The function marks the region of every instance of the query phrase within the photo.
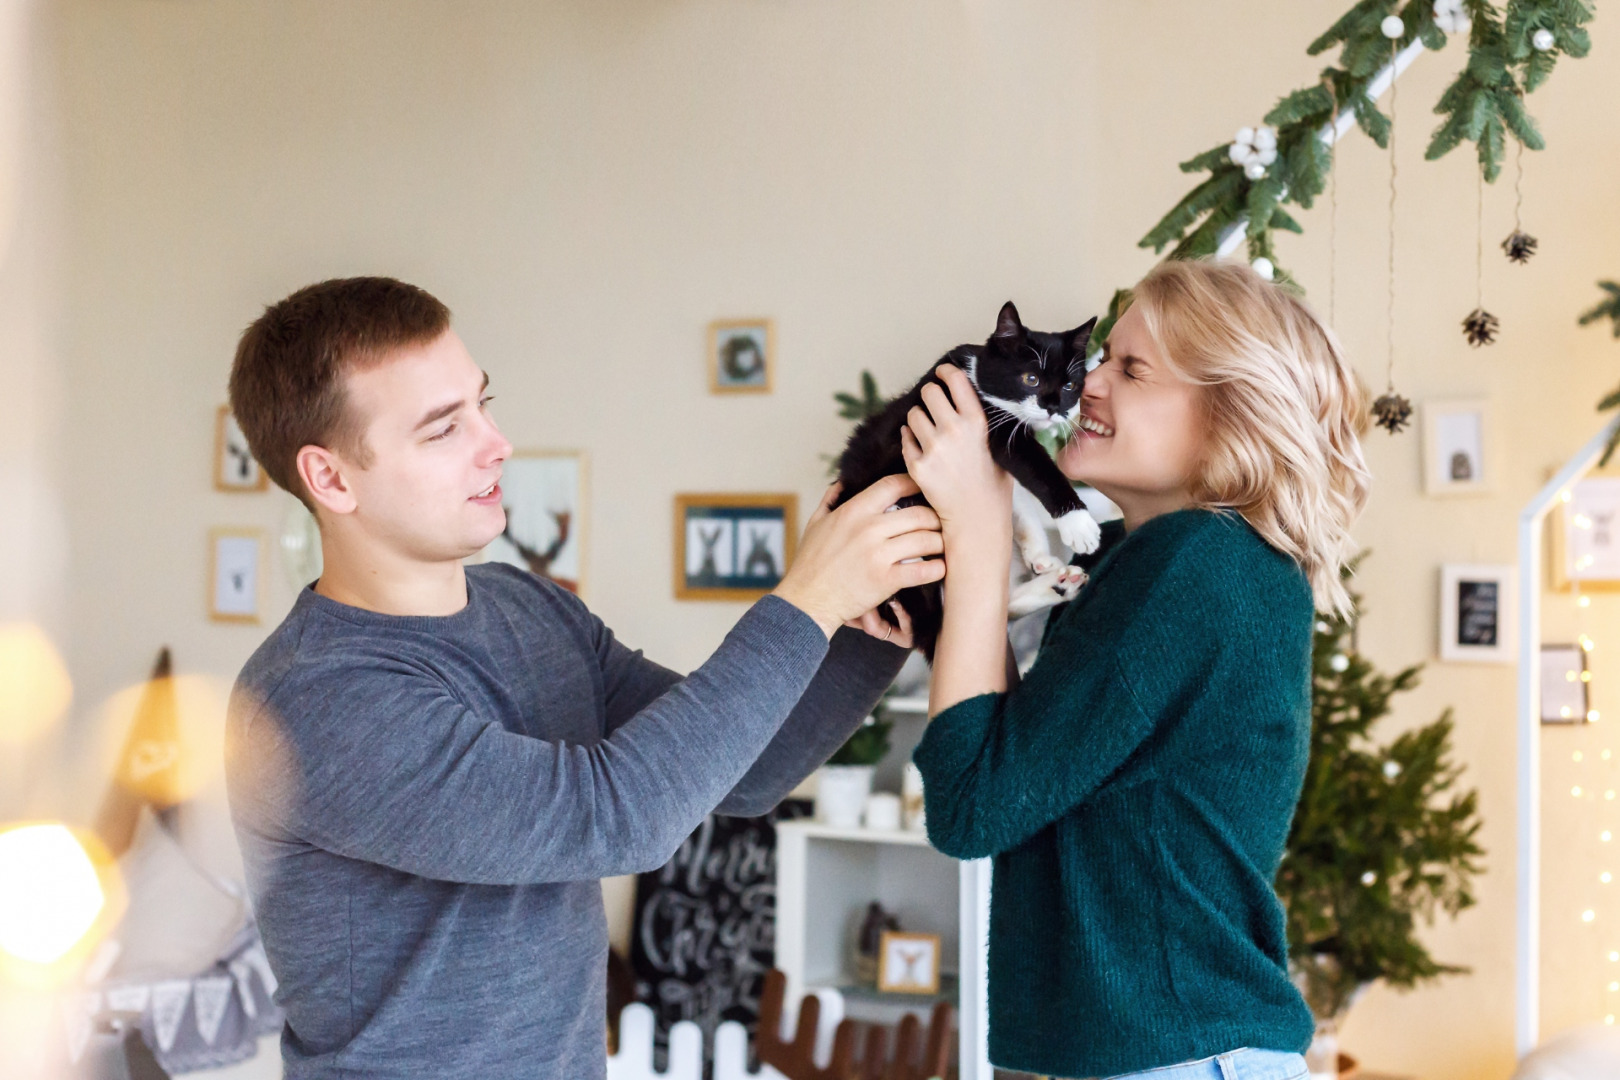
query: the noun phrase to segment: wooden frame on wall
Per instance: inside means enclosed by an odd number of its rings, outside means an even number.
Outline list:
[[[208,532],[208,566],[207,589],[209,618],[215,622],[250,624],[260,624],[264,605],[267,540],[264,530],[245,528],[214,528]]]
[[[938,994],[940,979],[941,937],[935,934],[886,931],[881,936],[879,948],[879,968],[877,989],[889,993]],[[919,962],[925,955],[927,959],[926,967]],[[912,959],[905,956],[908,951],[912,954]]]
[[[713,494],[677,494],[674,501],[674,591],[677,599],[751,601],[771,592],[794,559],[797,536],[797,496],[793,494]]]
[[[231,413],[228,405],[222,405],[217,409],[213,471],[213,486],[216,491],[235,493],[262,492],[268,489],[268,476],[251,454],[244,436]]]
[[[715,320],[709,324],[707,338],[707,364],[711,393],[768,393],[772,391],[776,356],[776,338],[774,321],[769,318]],[[757,363],[739,367],[737,357],[750,352],[757,353]]]
[[[1517,648],[1517,574],[1515,565],[1468,565],[1448,564],[1441,567],[1439,656],[1442,661],[1509,663],[1515,661]]]
[[[508,529],[484,550],[483,561],[504,561],[546,578],[579,596],[584,594],[589,531],[588,455],[582,450],[516,449],[504,464],[501,482]]]
[[[1582,591],[1620,591],[1620,475],[1593,474],[1571,485],[1569,501],[1556,502],[1547,515],[1549,576],[1554,590],[1570,592],[1577,582]],[[1586,566],[1577,566],[1579,560],[1592,559]],[[1573,539],[1577,529],[1581,534],[1580,539]]]

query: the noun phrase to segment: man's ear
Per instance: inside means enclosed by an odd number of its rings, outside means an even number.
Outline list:
[[[345,473],[349,465],[335,451],[313,444],[301,447],[296,457],[297,473],[312,501],[329,513],[340,515],[352,513],[357,507],[357,499],[348,484]]]
[[[1023,328],[1017,310],[1011,300],[1005,303],[998,316],[996,330],[992,336],[998,338],[1017,338],[1023,334]]]

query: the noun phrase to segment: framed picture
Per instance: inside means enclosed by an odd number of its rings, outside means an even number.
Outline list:
[[[1439,653],[1442,660],[1510,663],[1516,658],[1516,612],[1515,567],[1511,565],[1444,565],[1441,570],[1440,637]]]
[[[262,605],[264,532],[254,529],[222,529],[211,530],[209,534],[209,615],[214,621],[257,624],[260,620]]]
[[[1620,590],[1620,477],[1596,476],[1581,480],[1570,487],[1568,499],[1555,506],[1549,514],[1551,537],[1549,548],[1553,586],[1560,590],[1568,590],[1577,583],[1582,590]]]
[[[711,390],[716,393],[763,393],[771,391],[775,349],[774,323],[768,318],[719,320],[710,323],[708,335],[708,360]]]
[[[485,549],[484,560],[509,563],[546,578],[577,594],[584,588],[584,554],[587,545],[585,513],[587,462],[583,451],[552,451],[518,450],[505,462],[500,483],[507,522],[505,531]]]
[[[217,411],[213,486],[217,491],[232,492],[255,492],[267,490],[268,478],[249,450],[246,438],[227,406],[220,406]]]
[[[1587,667],[1585,650],[1574,644],[1544,644],[1540,651],[1541,678],[1540,701],[1540,718],[1543,723],[1558,724],[1577,724],[1590,720],[1589,689],[1591,674]]]
[[[682,494],[675,497],[675,549],[674,574],[675,594],[678,599],[713,600],[755,600],[778,585],[794,555],[796,536],[796,496],[791,494]]]
[[[939,988],[940,937],[932,934],[885,931],[880,939],[879,958],[878,989],[886,992],[924,994],[936,994]]]
[[[1424,481],[1426,494],[1438,496],[1489,492],[1493,480],[1488,445],[1491,429],[1489,401],[1483,399],[1425,402],[1423,408]]]

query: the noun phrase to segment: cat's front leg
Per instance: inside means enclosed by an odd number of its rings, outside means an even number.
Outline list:
[[[1087,580],[1087,574],[1078,566],[1066,565],[1040,575],[1015,587],[1009,596],[1008,618],[1017,618],[1039,610],[1072,600]]]
[[[1100,527],[1087,510],[1073,487],[1044,448],[1026,431],[1020,430],[1006,441],[992,440],[992,455],[1012,476],[1015,481],[1029,491],[1052,516],[1064,544],[1077,554],[1090,554],[1100,545]]]
[[[1062,565],[1061,561],[1052,554],[1047,531],[1050,518],[1033,494],[1016,481],[1013,486],[1012,506],[1013,510],[1014,538],[1022,561],[1031,573],[1037,576],[1048,573]]]

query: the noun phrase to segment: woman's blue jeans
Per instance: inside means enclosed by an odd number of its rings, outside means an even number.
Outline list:
[[[1207,1058],[1113,1077],[1107,1080],[1304,1080],[1308,1075],[1305,1060],[1300,1054],[1273,1050],[1245,1048]]]

